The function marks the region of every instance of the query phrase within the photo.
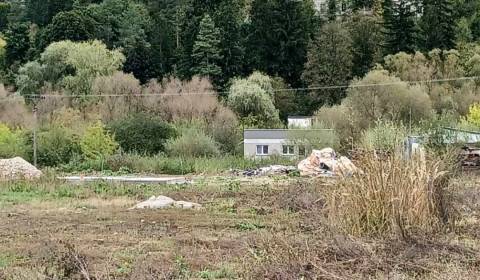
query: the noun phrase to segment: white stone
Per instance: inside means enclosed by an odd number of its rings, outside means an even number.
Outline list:
[[[169,197],[163,196],[157,196],[159,197],[152,196],[152,197],[145,201],[139,203],[130,209],[130,210],[135,209],[161,209],[170,208],[175,207],[173,208],[190,209],[198,209],[202,207],[201,205],[196,203],[183,201],[176,201]]]
[[[201,208],[201,205],[197,203],[182,201],[177,201],[173,204],[175,208],[190,209],[197,209]]]
[[[168,197],[164,196],[157,196],[159,197],[152,196],[151,198],[143,202],[139,203],[132,208],[130,209],[158,209],[167,208],[171,207],[174,203],[175,201],[172,199]]]

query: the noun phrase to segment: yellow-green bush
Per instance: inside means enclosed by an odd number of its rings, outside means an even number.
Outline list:
[[[80,142],[81,151],[85,157],[90,159],[103,158],[114,154],[118,147],[118,143],[115,141],[113,136],[106,130],[104,125],[99,121],[92,125],[87,128]]]
[[[22,130],[12,130],[4,124],[0,123],[0,158],[9,158],[19,156],[24,158],[28,158],[28,147],[26,138]]]
[[[476,104],[471,105],[469,109],[469,111],[466,117],[466,121],[470,124],[480,128],[480,104],[478,103],[474,103]]]

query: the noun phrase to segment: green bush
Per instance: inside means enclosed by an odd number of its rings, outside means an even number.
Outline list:
[[[0,158],[9,158],[13,157],[18,156],[25,158],[27,158],[29,148],[28,148],[27,144],[27,140],[22,131],[18,130],[13,131],[5,125],[0,123]]]
[[[101,122],[98,122],[87,128],[85,133],[82,138],[80,142],[81,149],[83,154],[86,158],[93,159],[104,158],[113,154],[118,148],[118,144],[105,128]]]
[[[139,114],[115,122],[111,124],[110,129],[115,136],[115,140],[119,143],[123,151],[130,152],[153,155],[164,151],[166,141],[176,135],[175,130],[172,126],[159,119],[145,115]]]
[[[69,162],[75,154],[80,154],[81,152],[77,136],[72,133],[69,129],[61,127],[51,127],[46,130],[39,133],[38,138],[38,163],[44,166],[56,166],[60,164],[64,164]]]
[[[242,132],[239,126],[238,120],[233,112],[229,110],[225,109],[220,109],[217,113],[215,117],[207,126],[208,134],[212,136],[214,140],[218,143],[220,148],[222,152],[235,153],[237,146],[241,143],[242,139]]]
[[[376,122],[375,127],[366,130],[362,133],[361,144],[360,142],[361,147],[367,150],[371,150],[384,151],[391,152],[396,150],[402,146],[404,142],[408,135],[407,130],[405,126],[401,124],[397,124],[391,121],[382,121],[380,120]]]
[[[166,149],[168,153],[172,156],[189,157],[210,157],[214,156],[219,155],[218,145],[213,138],[205,134],[202,130],[194,128],[188,128],[183,131],[181,136],[175,139],[172,139],[167,142]]]

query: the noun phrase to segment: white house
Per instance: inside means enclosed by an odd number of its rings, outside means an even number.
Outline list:
[[[313,119],[312,117],[294,116],[289,116],[288,119],[288,128],[311,128],[313,123]]]
[[[266,158],[275,155],[302,158],[309,154],[313,148],[325,148],[323,147],[317,147],[321,141],[316,140],[326,138],[334,131],[330,129],[244,129],[244,158]]]
[[[323,16],[325,16],[328,12],[328,0],[314,0],[315,7],[319,14]],[[349,8],[346,0],[337,0],[337,15],[340,16],[347,12]]]

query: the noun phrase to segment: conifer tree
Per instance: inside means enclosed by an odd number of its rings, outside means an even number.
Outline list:
[[[337,1],[335,0],[328,0],[328,19],[331,23],[331,21],[335,21],[337,16]]]
[[[199,75],[205,77],[209,77],[216,81],[222,73],[219,63],[222,58],[220,51],[220,32],[218,28],[216,28],[212,19],[207,13],[203,18],[200,24],[198,33],[193,48],[192,56],[193,64],[191,71],[193,75]]]
[[[442,49],[452,49],[455,45],[455,22],[452,11],[453,11],[451,0],[423,0],[423,13],[420,24],[422,39],[422,48],[427,51],[435,48]]]
[[[384,25],[386,32],[386,45],[385,47],[387,54],[394,54],[402,51],[407,52],[413,52],[415,48],[415,39],[416,37],[414,15],[411,2],[407,0],[401,0],[395,1],[389,0],[385,0],[383,4],[383,13]]]

